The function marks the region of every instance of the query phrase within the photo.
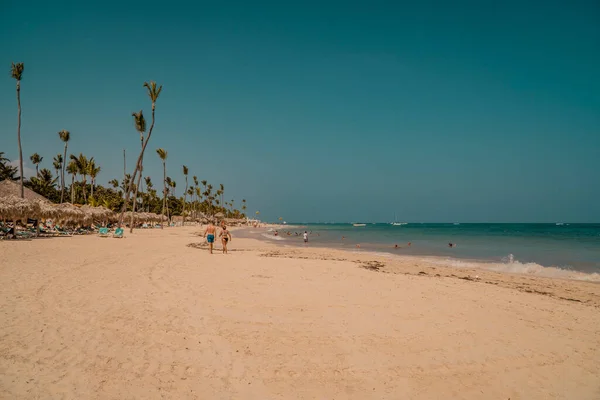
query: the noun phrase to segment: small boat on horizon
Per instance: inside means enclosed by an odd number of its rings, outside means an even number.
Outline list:
[[[398,226],[407,225],[407,223],[405,222],[397,222],[397,217],[395,212],[394,218],[394,222],[390,223],[393,226]]]
[[[364,223],[353,223],[353,226],[356,227],[364,227],[367,225]]]

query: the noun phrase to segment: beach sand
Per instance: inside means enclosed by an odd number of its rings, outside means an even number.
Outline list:
[[[0,242],[0,398],[5,399],[531,399],[600,399],[600,284],[443,267],[409,258],[392,259],[372,254],[324,249],[286,248],[250,239],[233,239],[230,255],[208,254],[197,235],[198,227],[140,230],[122,240],[89,236]]]

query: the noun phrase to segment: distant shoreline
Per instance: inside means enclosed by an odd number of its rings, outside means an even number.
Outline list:
[[[536,263],[506,262],[500,262],[490,259],[414,253],[410,254],[405,253],[408,249],[403,242],[403,247],[395,249],[391,246],[387,246],[368,243],[364,243],[358,248],[351,245],[346,246],[320,242],[313,236],[309,236],[308,248],[316,248],[324,250],[343,251],[350,255],[359,254],[371,254],[402,261],[425,262],[434,266],[440,266],[459,269],[478,269],[509,274],[537,276],[541,277],[600,283],[600,273],[570,270],[552,266],[544,266]],[[241,227],[236,230],[242,237],[255,239],[281,247],[306,248],[300,231],[298,236],[294,235],[288,236],[281,233],[288,232],[287,228],[300,229],[311,229],[305,225],[285,225],[281,226],[269,224],[262,228]],[[272,234],[275,230],[279,233],[277,237]]]

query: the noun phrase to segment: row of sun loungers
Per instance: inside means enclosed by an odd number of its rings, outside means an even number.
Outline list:
[[[70,237],[76,235],[94,234],[97,233],[101,237],[107,237],[111,236],[117,238],[122,238],[124,232],[122,228],[116,228],[112,234],[109,229],[105,227],[83,228],[71,228],[71,229],[58,226],[49,227],[45,226],[38,229],[30,226],[25,228],[4,225],[0,223],[0,240],[5,239],[29,239],[37,237]]]

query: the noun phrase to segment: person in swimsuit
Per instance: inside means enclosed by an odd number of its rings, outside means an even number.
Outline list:
[[[221,237],[223,250],[223,254],[227,254],[227,245],[229,241],[231,241],[232,238],[230,233],[225,225],[222,225],[222,229],[219,236]]]
[[[214,253],[213,252],[213,245],[216,233],[216,228],[211,221],[209,224],[206,229],[204,235],[205,239],[206,238],[209,245],[210,254]]]

